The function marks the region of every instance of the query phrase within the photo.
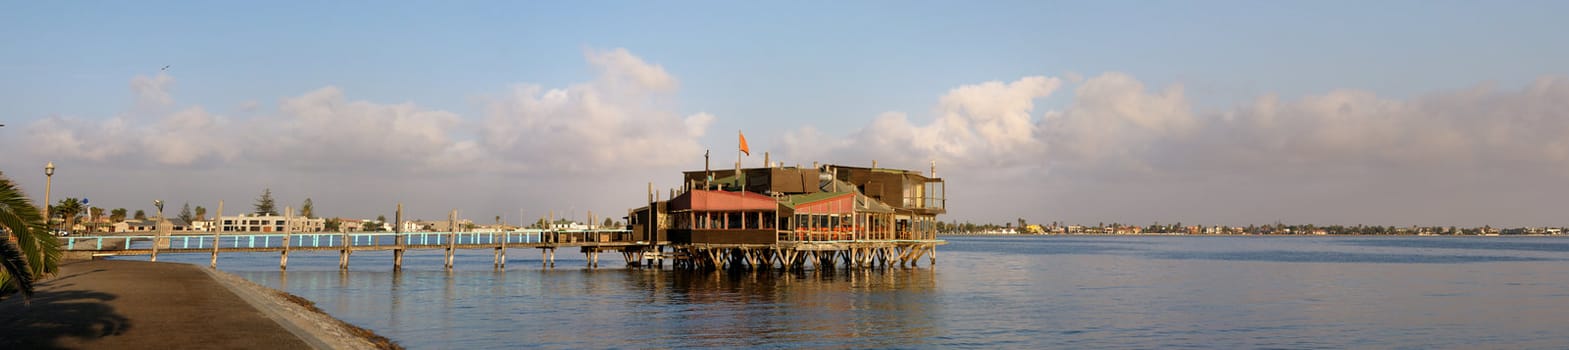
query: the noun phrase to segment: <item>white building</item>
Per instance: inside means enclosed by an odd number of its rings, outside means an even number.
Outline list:
[[[198,220],[191,223],[190,228],[191,231],[197,231],[206,232],[211,231],[214,226],[215,228],[215,222],[212,220]]]
[[[552,229],[559,230],[586,230],[590,227],[581,223],[576,222],[572,222],[562,223],[559,222],[551,225]]]
[[[244,215],[240,216],[226,216],[219,219],[223,232],[285,232],[285,224],[287,219],[294,232],[320,232],[324,230],[326,220],[318,218],[295,217],[291,219],[281,216],[264,215],[260,216],[252,215]]]
[[[405,221],[401,223],[401,232],[418,232],[429,231],[428,224],[417,221]]]

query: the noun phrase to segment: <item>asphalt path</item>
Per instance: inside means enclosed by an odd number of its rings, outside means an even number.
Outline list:
[[[30,305],[24,305],[21,295],[13,295],[0,302],[0,349],[310,349],[310,345],[196,266],[187,264],[100,260],[66,262],[56,276],[38,284]]]

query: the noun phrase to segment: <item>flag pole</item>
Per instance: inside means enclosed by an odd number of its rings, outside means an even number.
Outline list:
[[[738,129],[738,148],[735,174],[738,185],[740,185],[741,163],[742,157],[742,153],[747,151],[744,137],[744,133]]]
[[[736,175],[739,183],[739,178],[741,166],[742,154],[742,148],[738,146],[737,158],[736,167]],[[744,140],[744,134],[738,129],[738,140]]]

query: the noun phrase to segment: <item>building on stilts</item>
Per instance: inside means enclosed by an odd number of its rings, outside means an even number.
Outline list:
[[[680,269],[786,269],[895,266],[915,266],[922,257],[935,264],[936,247],[947,243],[936,238],[936,216],[945,213],[945,181],[935,176],[935,162],[930,173],[877,167],[875,160],[870,167],[823,165],[789,167],[773,164],[763,168],[688,171],[683,173],[681,186],[660,193],[649,184],[648,205],[631,210],[627,218],[633,239],[641,245],[641,258],[636,264],[664,264],[666,260]]]

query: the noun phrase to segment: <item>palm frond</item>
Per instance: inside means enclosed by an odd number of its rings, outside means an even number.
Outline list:
[[[42,277],[56,272],[61,258],[58,240],[49,233],[43,217],[37,207],[15,187],[9,179],[0,176],[0,227],[9,232],[15,238],[14,245],[20,251],[32,273],[32,277]]]
[[[21,292],[25,300],[29,300],[33,293],[33,275],[21,250],[6,237],[0,235],[0,270],[6,274],[5,278],[0,278],[8,285]]]

